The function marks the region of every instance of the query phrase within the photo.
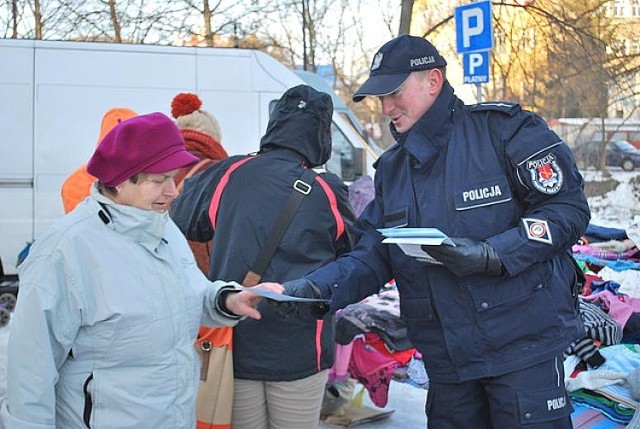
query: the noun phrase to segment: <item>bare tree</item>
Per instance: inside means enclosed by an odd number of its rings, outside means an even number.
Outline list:
[[[637,74],[640,69],[640,49],[631,50],[626,40],[635,40],[640,29],[640,20],[618,19],[612,11],[621,6],[613,0],[533,0],[523,1],[503,0],[493,2],[494,48],[491,52],[490,84],[483,85],[484,98],[516,101],[548,118],[567,117],[597,118],[603,123],[613,105],[626,104],[624,113],[628,118],[637,109],[639,93]],[[446,7],[431,0],[416,0],[414,15],[438,15],[438,19],[425,26],[425,34],[432,38],[445,38],[453,33],[453,8],[462,2],[455,0],[450,3],[447,15]],[[603,144],[601,149],[604,154],[606,137],[602,136]],[[599,168],[604,169],[604,157]]]
[[[115,0],[108,0],[109,13],[111,22],[114,32],[115,42],[122,43],[121,31],[121,27],[119,18],[117,13],[116,8]]]
[[[625,77],[637,73],[640,62],[640,53],[630,54],[617,41],[627,38],[619,21],[612,17],[610,12],[615,0],[549,0],[519,1],[493,1],[495,47],[491,52],[491,81],[483,87],[486,98],[495,99],[515,100],[548,117],[573,116],[589,116],[606,117],[611,101],[612,88],[619,88]],[[446,5],[432,0],[418,0],[414,6],[414,17],[421,14],[438,19],[427,23],[425,33],[429,37],[450,37],[453,33],[453,9],[461,1],[453,1]],[[626,87],[625,91],[613,91],[633,96],[633,92]]]
[[[12,26],[11,24],[12,30],[12,38],[17,38],[18,30],[18,4],[17,0],[12,0],[11,3],[11,8]]]
[[[405,34],[410,34],[411,25],[412,9],[413,11],[414,0],[401,0],[401,7],[400,22],[399,26],[398,35]]]
[[[17,38],[19,33],[19,24],[21,21],[21,15],[22,5],[20,5],[18,0],[3,0],[0,4],[0,36],[7,38]]]

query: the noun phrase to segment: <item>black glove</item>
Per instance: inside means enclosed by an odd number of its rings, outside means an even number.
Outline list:
[[[323,302],[312,303],[292,302],[282,302],[269,300],[270,303],[275,306],[276,312],[283,317],[289,317],[293,316],[300,317],[307,317],[311,316],[316,319],[321,319],[325,316],[329,309],[328,304]],[[321,291],[314,283],[306,279],[303,278],[295,280],[289,281],[282,284],[284,288],[284,294],[295,297],[306,298],[319,299],[323,298]]]
[[[452,240],[457,246],[452,246],[444,244],[437,246],[422,245],[421,248],[434,258],[443,263],[444,266],[457,276],[461,277],[477,273],[483,273],[494,276],[501,276],[503,273],[503,267],[498,255],[495,251],[488,243],[464,238],[452,238]]]

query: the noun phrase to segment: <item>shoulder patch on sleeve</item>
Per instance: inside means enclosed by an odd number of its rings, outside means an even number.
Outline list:
[[[528,239],[531,240],[541,242],[547,244],[553,244],[551,233],[546,220],[542,220],[533,218],[523,218],[522,220],[525,230]]]
[[[510,116],[513,116],[522,110],[520,105],[516,103],[502,102],[483,102],[478,104],[468,105],[470,111],[475,112],[494,111],[501,112]]]
[[[555,155],[551,152],[544,156],[536,159],[530,159],[526,161],[526,167],[530,174],[533,186],[540,192],[550,195],[556,194],[561,188],[563,184],[563,172],[559,165],[557,164]]]

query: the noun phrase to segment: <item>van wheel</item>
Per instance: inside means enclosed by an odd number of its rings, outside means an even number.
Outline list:
[[[634,165],[633,161],[629,159],[624,159],[621,165],[621,166],[623,170],[628,171],[633,171],[634,169]]]
[[[0,327],[8,326],[10,319],[11,316],[9,311],[3,308],[0,308]]]
[[[16,304],[17,300],[15,295],[11,293],[4,293],[0,295],[0,307],[6,309],[11,312],[14,311]]]

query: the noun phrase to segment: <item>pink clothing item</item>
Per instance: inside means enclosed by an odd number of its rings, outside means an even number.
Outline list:
[[[582,297],[585,301],[589,301],[595,304],[602,303],[602,307],[608,314],[612,318],[623,327],[625,326],[632,313],[636,312],[640,312],[640,298],[630,297],[624,294],[620,294],[616,295],[607,290],[584,297]]]
[[[571,252],[576,253],[590,255],[602,259],[611,260],[628,259],[632,258],[636,254],[638,253],[638,249],[635,247],[626,251],[619,253],[607,251],[590,245],[574,245]]]
[[[361,338],[356,338],[352,343],[353,345],[352,354],[349,366],[349,370],[351,377],[357,380],[366,388],[373,403],[379,407],[384,407],[387,403],[389,386],[393,372],[396,368],[397,364],[395,360],[387,356],[381,354],[370,345],[364,343]]]
[[[353,346],[353,342],[346,345],[336,344],[334,354],[334,365],[330,368],[328,376],[328,383],[332,383],[336,381],[342,381],[348,378],[348,372]]]
[[[367,205],[374,199],[375,194],[373,178],[365,175],[358,178],[349,186],[348,191],[349,203],[355,215],[358,216],[362,213]]]

